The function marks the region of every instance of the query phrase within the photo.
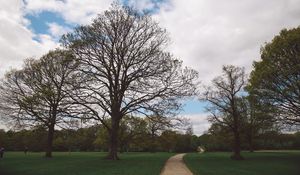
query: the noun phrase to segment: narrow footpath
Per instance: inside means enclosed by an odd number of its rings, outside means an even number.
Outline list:
[[[184,157],[185,153],[181,154],[178,154],[168,159],[161,173],[161,175],[193,175],[193,173],[188,169],[183,160],[183,155]]]

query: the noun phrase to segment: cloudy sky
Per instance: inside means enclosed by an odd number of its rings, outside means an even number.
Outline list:
[[[259,60],[259,52],[260,48],[265,42],[269,42],[282,28],[292,28],[300,25],[300,0],[270,0],[266,1],[256,0],[229,0],[225,1],[215,0],[120,0],[121,3],[132,6],[140,10],[150,11],[161,26],[167,29],[172,41],[168,49],[171,52],[177,57],[183,60],[185,65],[193,68],[199,71],[200,79],[203,84],[208,84],[212,78],[220,74],[222,65],[227,64],[231,64],[245,67],[248,73],[251,71],[251,65],[254,60]],[[0,0],[0,77],[11,68],[17,68],[21,66],[23,59],[30,57],[38,57],[44,54],[49,50],[59,46],[58,41],[61,35],[72,30],[76,25],[89,24],[94,17],[108,8],[113,0]],[[207,121],[203,103],[198,102],[196,99],[187,101],[182,115],[190,118],[193,124],[194,133],[199,134],[203,133],[209,126]]]

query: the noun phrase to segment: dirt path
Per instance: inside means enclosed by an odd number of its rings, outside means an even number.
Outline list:
[[[192,173],[187,167],[183,161],[183,156],[186,154],[178,154],[174,156],[173,156],[167,160],[167,161],[161,173],[161,175],[193,175]]]

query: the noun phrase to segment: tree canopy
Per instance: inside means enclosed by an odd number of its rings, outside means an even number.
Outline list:
[[[42,125],[48,128],[48,142],[46,150],[46,157],[51,157],[53,136],[55,126],[62,125],[69,121],[69,111],[72,107],[71,99],[67,93],[70,89],[69,85],[73,83],[73,79],[72,74],[77,65],[73,58],[72,54],[70,52],[63,50],[54,50],[56,51],[51,51],[39,59],[27,59],[23,68],[19,70],[12,70],[6,74],[0,85],[0,109],[2,114],[10,121],[12,121],[22,127],[31,126]]]
[[[300,124],[300,27],[289,30],[285,29],[281,31],[279,35],[274,37],[272,41],[266,44],[261,50],[261,60],[253,63],[254,69],[251,73],[248,89],[250,94],[255,94],[259,97],[261,102],[274,106],[276,109],[273,114],[275,116],[280,120],[290,124]]]

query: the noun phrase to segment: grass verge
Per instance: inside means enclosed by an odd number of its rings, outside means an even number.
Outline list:
[[[243,152],[242,154],[246,159],[242,161],[234,161],[229,158],[232,153],[220,152],[209,152],[201,154],[196,153],[192,153],[185,155],[184,160],[187,165],[195,175],[300,175],[300,151],[285,151],[281,152],[279,151],[273,152],[269,151],[267,152],[253,152],[255,153]]]
[[[126,153],[120,154],[121,160],[117,161],[103,160],[107,153],[91,152],[83,152],[61,153],[53,153],[54,157],[50,159],[43,158],[43,153],[29,153],[25,156],[23,152],[6,152],[3,159],[0,159],[0,174],[3,175],[74,175],[143,175],[159,175],[161,170],[163,167],[166,160],[174,154],[170,153]]]

